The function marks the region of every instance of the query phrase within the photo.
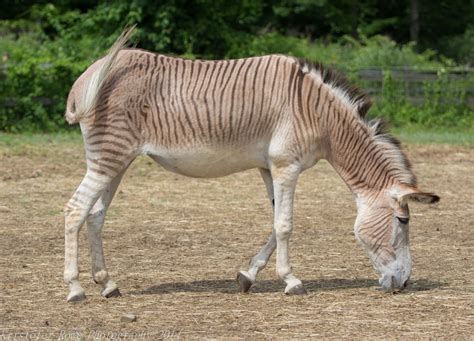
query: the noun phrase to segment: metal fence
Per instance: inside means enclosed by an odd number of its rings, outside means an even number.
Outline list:
[[[390,76],[393,81],[403,92],[404,97],[413,104],[418,105],[424,104],[427,99],[426,93],[429,92],[439,91],[443,103],[458,105],[464,104],[474,109],[474,72],[471,70],[452,70],[440,72],[440,71],[423,70],[423,71],[404,69],[391,69],[387,71],[379,68],[372,68],[368,69],[363,69],[353,72],[358,79],[361,87],[373,97],[378,98],[382,96],[386,72],[390,72]],[[433,90],[435,83],[438,83],[438,88]]]

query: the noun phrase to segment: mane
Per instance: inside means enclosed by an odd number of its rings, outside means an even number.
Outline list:
[[[401,148],[401,143],[399,140],[389,133],[388,124],[382,119],[374,119],[367,122],[363,121],[369,130],[373,141],[385,149],[384,155],[391,160],[391,165],[398,170],[395,176],[400,183],[405,184],[412,187],[416,187],[417,183],[416,177],[412,171],[412,166],[405,154]]]
[[[330,86],[334,90],[339,93],[339,97],[352,107],[356,108],[358,115],[363,119],[365,118],[368,111],[372,105],[372,101],[366,92],[354,85],[342,74],[330,68],[326,68],[322,63],[310,61],[302,58],[296,58],[296,61],[301,71],[305,74],[311,73],[320,79],[320,81]]]
[[[368,111],[372,105],[372,101],[366,92],[354,85],[342,74],[330,68],[326,68],[321,62],[314,62],[300,58],[295,58],[297,64],[300,70],[305,74],[311,74],[315,76],[323,83],[328,85],[337,95],[338,98],[354,109],[358,119],[367,129],[372,139],[372,141],[384,149],[384,155],[390,159],[390,163],[397,171],[395,176],[400,183],[415,187],[417,182],[415,175],[413,174],[411,165],[405,154],[402,150],[400,141],[389,133],[387,122],[379,118],[373,119],[369,121],[366,117]]]

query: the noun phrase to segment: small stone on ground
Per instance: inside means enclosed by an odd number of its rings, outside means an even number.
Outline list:
[[[123,314],[121,318],[121,322],[135,322],[137,319],[136,315],[132,314]]]

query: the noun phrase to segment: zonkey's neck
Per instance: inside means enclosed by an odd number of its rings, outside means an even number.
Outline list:
[[[391,169],[392,164],[387,158],[384,147],[374,140],[368,127],[358,117],[347,110],[337,113],[331,112],[325,119],[328,124],[325,125],[325,133],[327,141],[326,146],[326,158],[332,165],[354,194],[361,195],[369,191],[379,191],[390,187],[395,181],[394,176],[397,172]],[[336,122],[329,123],[331,120]]]

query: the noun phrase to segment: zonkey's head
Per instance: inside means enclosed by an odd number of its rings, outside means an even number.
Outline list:
[[[356,238],[366,250],[379,276],[379,282],[385,291],[396,291],[405,288],[411,274],[411,259],[409,245],[409,215],[408,201],[416,201],[421,203],[430,204],[438,202],[440,198],[434,194],[422,192],[415,188],[406,186],[399,186],[389,190],[357,196],[358,213],[354,228]]]

